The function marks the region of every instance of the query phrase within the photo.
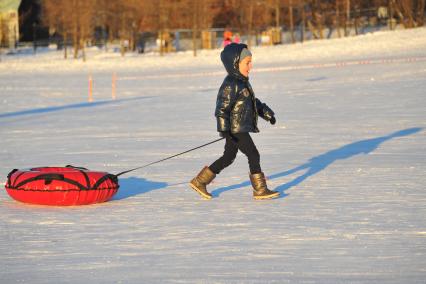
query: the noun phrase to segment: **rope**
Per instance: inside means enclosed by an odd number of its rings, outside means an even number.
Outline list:
[[[209,145],[217,142],[226,138],[220,138],[215,140],[188,150],[174,155],[148,164],[134,168],[121,172],[115,175],[117,177],[124,174],[140,169],[147,167],[151,165],[159,163],[172,158],[179,156],[184,154],[195,150]]]

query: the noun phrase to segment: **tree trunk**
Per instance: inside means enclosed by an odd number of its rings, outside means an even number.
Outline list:
[[[409,4],[407,1],[405,1],[403,2],[404,8],[404,12],[409,21],[409,27],[412,28],[416,27],[417,25],[417,24],[414,18],[413,11],[413,4],[411,0]]]
[[[409,0],[403,0],[401,3],[402,8],[404,17],[407,18],[408,18],[407,27],[409,28],[413,28],[417,26],[417,24],[415,21],[413,13],[413,1]]]
[[[251,37],[252,31],[253,15],[253,11],[254,5],[253,0],[249,0],[249,11],[248,33],[248,40],[247,44],[249,48],[251,45]]]
[[[123,15],[121,17],[120,34],[120,43],[121,47],[120,49],[122,58],[125,54],[125,20],[125,13],[123,13]]]
[[[194,0],[193,3],[193,10],[194,8],[193,15],[193,28],[192,32],[193,50],[193,55],[194,57],[197,56],[197,45],[196,47],[197,31],[198,33],[197,26],[198,18],[197,16],[199,11],[198,6],[198,0]]]
[[[360,18],[359,14],[360,14],[358,9],[356,6],[355,12],[354,19],[355,17],[354,21],[355,33],[357,36],[359,33],[358,28],[359,30],[359,24]]]
[[[160,30],[160,37],[159,35],[160,41],[160,56],[163,56],[164,55],[165,47],[164,49],[165,45],[165,38],[164,33],[166,33],[162,30]]]
[[[303,44],[305,37],[305,28],[306,24],[305,23],[306,21],[305,6],[304,0],[301,0],[301,4],[302,12],[302,22],[301,37],[301,41]]]
[[[3,37],[3,22],[1,18],[0,19],[0,50],[1,52],[1,48]],[[35,39],[32,40],[35,41]]]
[[[289,11],[290,31],[291,35],[292,43],[294,43],[296,42],[294,32],[294,24],[293,9],[293,5],[292,0],[289,0]]]
[[[418,25],[419,26],[423,26],[424,24],[425,5],[425,0],[418,0],[416,8],[416,21]]]
[[[340,21],[340,13],[339,4],[339,0],[336,0],[336,28],[338,33],[338,37],[341,38]]]
[[[163,48],[163,43],[164,39],[163,34],[163,29],[164,29],[162,13],[164,12],[163,2],[164,1],[160,0],[157,3],[158,14],[158,18],[159,36],[159,41],[160,39],[159,46],[160,56],[163,56],[164,51]]]
[[[345,30],[345,36],[348,36],[350,32],[349,28],[350,20],[350,0],[346,0],[346,13]]]
[[[73,56],[75,60],[78,56],[79,48],[79,39],[77,31],[77,28],[75,28],[73,34],[73,44],[74,52],[74,56]]]
[[[389,22],[389,29],[392,30],[393,30],[393,0],[389,0],[388,6],[389,12],[388,20]]]
[[[64,59],[67,59],[68,54],[66,53],[68,53],[67,50],[67,40],[68,42],[67,32],[64,32],[64,37],[63,42],[64,40],[63,44],[64,48]]]
[[[324,38],[323,32],[322,19],[321,11],[317,1],[316,1],[312,4],[316,6],[314,7],[316,8],[312,9],[313,27],[316,33],[316,37],[322,39]]]
[[[319,39],[319,37],[317,33],[317,31],[313,23],[311,22],[313,21],[308,20],[307,22],[309,30],[310,30],[312,34],[315,39]]]
[[[406,20],[405,21],[405,17],[402,11],[403,11],[403,7],[401,8],[399,4],[401,3],[396,2],[393,0],[393,7],[397,15],[402,23],[405,29],[409,27],[409,22],[408,24]]]
[[[82,58],[83,62],[86,62],[86,58],[85,47],[86,41],[84,37],[82,36],[81,35],[80,42],[80,47],[82,54]],[[83,31],[82,34],[84,34]]]
[[[280,0],[276,0],[275,11],[276,9],[275,16],[276,28],[278,29],[280,26]]]
[[[75,60],[78,56],[79,48],[79,19],[78,2],[79,1],[75,0],[73,2],[73,10],[74,8],[73,15],[73,19],[72,17],[73,22],[72,24],[73,26],[73,42],[74,54],[74,58]]]
[[[1,18],[0,19],[0,61],[1,63],[2,51],[2,47],[1,49],[3,37],[3,24]]]

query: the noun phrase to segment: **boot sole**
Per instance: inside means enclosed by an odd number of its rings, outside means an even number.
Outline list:
[[[265,196],[254,196],[254,199],[257,200],[272,199],[280,196],[280,194],[278,191],[277,193]]]
[[[207,195],[203,192],[199,190],[196,186],[191,183],[188,184],[191,186],[192,190],[193,189],[203,197],[203,198],[207,200],[212,199],[212,196]]]

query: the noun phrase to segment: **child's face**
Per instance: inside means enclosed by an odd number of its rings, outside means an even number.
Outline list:
[[[239,66],[239,70],[242,75],[246,77],[248,77],[250,71],[252,67],[252,57],[250,56],[246,56],[241,62],[240,60]]]

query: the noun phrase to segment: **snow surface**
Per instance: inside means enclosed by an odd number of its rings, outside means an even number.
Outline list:
[[[269,177],[269,186],[282,192],[282,198],[269,201],[252,201],[246,157],[239,154],[234,164],[219,175],[209,188],[216,198],[205,202],[186,184],[200,169],[220,156],[223,146],[221,142],[124,176],[120,180],[121,188],[113,200],[107,203],[77,207],[51,207],[22,204],[11,199],[4,190],[0,190],[0,283],[425,283],[426,275],[426,98],[426,28],[379,33],[350,38],[307,42],[303,44],[253,48],[254,69],[250,79],[257,96],[273,108],[277,115],[277,124],[272,126],[260,120],[261,133],[252,135],[261,154],[262,168]],[[200,51],[195,59],[190,52],[159,56],[153,54],[120,56],[116,53],[88,50],[88,61],[62,59],[62,52],[46,51],[35,55],[2,56],[0,64],[0,175],[4,181],[8,172],[14,168],[71,164],[115,173],[163,158],[216,139],[215,119],[213,115],[217,90],[226,74],[219,60],[219,50]],[[94,102],[87,103],[88,75],[94,79]],[[117,72],[117,100],[111,100],[111,78]]]

